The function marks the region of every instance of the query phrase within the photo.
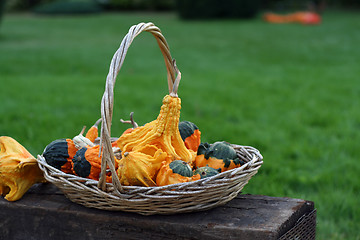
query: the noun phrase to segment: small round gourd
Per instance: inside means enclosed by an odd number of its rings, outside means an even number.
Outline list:
[[[179,124],[179,130],[181,137],[184,142],[185,146],[189,149],[193,150],[195,152],[197,151],[199,146],[201,142],[201,133],[198,127],[193,123],[189,121],[181,121]]]
[[[189,164],[184,161],[180,160],[173,160],[169,165],[170,168],[172,169],[173,173],[176,173],[181,175],[185,177],[191,177],[193,176],[193,172]]]
[[[157,186],[163,186],[173,184],[189,182],[198,180],[200,179],[200,175],[194,175],[190,177],[183,176],[180,174],[172,172],[174,171],[169,167],[170,163],[167,161],[163,161],[160,169],[157,174],[156,178],[156,182]],[[181,163],[175,163],[178,164],[183,164]]]
[[[201,143],[198,149],[197,154],[195,161],[195,167],[201,167],[208,166],[217,169],[221,168],[221,171],[226,171],[240,166],[245,163],[238,157],[236,152],[234,148],[228,143],[223,141],[224,142],[216,142],[212,144],[205,143]]]
[[[197,169],[194,171],[194,175],[199,174],[201,178],[201,179],[217,175],[217,173],[218,175],[220,171],[221,173],[221,169],[215,169],[211,167],[207,166],[203,167],[201,167]]]
[[[75,154],[77,150],[72,140],[70,139],[57,139],[59,140],[55,140],[46,146],[45,151],[44,149],[43,155],[46,161],[49,165],[54,167],[66,173],[72,173],[71,160]]]
[[[79,150],[76,153],[73,159],[72,158],[73,165],[73,169],[74,171],[78,176],[86,178],[87,177],[90,175],[92,166],[91,166],[90,162],[86,159],[85,154],[88,148],[84,147]]]
[[[186,138],[189,137],[194,134],[195,130],[198,130],[198,127],[193,123],[189,121],[183,121],[179,122],[179,129],[181,137],[183,140],[184,142]]]
[[[238,157],[235,150],[229,143],[223,141],[221,142],[216,142],[210,146],[210,147],[206,153],[205,154],[205,158],[209,158],[210,157],[218,159],[222,159],[228,162],[224,164],[226,168],[227,166],[225,165],[229,164],[228,161],[237,159]]]
[[[101,154],[99,157],[99,149],[100,147],[101,146],[97,145],[93,147],[87,146],[89,147],[84,147],[78,150],[72,160],[73,166],[73,172],[77,175],[81,177],[97,180],[99,179],[101,171]],[[111,172],[107,173],[106,181],[110,182],[111,180]],[[115,168],[119,167],[118,166],[118,162],[115,157]]]

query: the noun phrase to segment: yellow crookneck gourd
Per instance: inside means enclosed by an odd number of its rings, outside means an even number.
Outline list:
[[[1,147],[0,156],[0,195],[5,196],[5,199],[9,201],[15,201],[20,199],[27,191],[33,184],[40,182],[45,182],[42,171],[38,167],[37,161],[24,147],[11,137],[1,136],[0,139],[0,149]]]
[[[181,137],[178,126],[179,122],[181,105],[181,99],[175,95],[170,94],[165,96],[163,99],[163,104],[157,119],[140,127],[135,128],[132,132],[122,135],[117,141],[118,146],[124,152],[136,151],[146,145],[153,145],[167,153],[171,160],[180,159],[192,165],[194,158],[194,153],[187,149]]]
[[[158,149],[154,146],[148,145],[144,147],[148,149],[152,148],[154,150],[149,150],[153,153],[148,154],[149,151],[145,150],[144,148],[139,151],[124,152],[123,156],[119,163],[118,173],[121,184],[128,186],[144,186],[148,187],[152,186],[156,186],[155,180],[157,173],[161,166],[162,162],[166,162],[167,154],[160,149]]]
[[[181,100],[177,95],[177,91],[181,75],[176,67],[178,75],[174,82],[169,82],[170,93],[163,98],[161,109],[157,119],[142,126],[134,128],[129,132],[120,136],[117,142],[118,147],[122,150],[123,156],[119,163],[118,174],[121,184],[127,185],[156,186],[156,178],[159,170],[163,162],[171,162],[175,160],[182,160],[192,165],[196,155],[194,151],[187,149],[181,137],[179,130],[179,124],[181,104]]]

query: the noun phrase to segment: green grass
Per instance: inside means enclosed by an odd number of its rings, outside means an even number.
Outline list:
[[[360,184],[359,171],[360,113],[359,106],[360,98],[359,69],[360,55],[360,15],[356,12],[336,12],[325,12],[322,25],[316,26],[288,25],[269,25],[259,19],[248,21],[181,21],[173,14],[133,14],[127,13],[64,17],[42,17],[30,15],[5,15],[0,31],[0,135],[7,135],[16,139],[35,155],[40,153],[51,140],[77,135],[83,125],[89,126],[100,117],[100,103],[111,58],[130,26],[142,21],[151,21],[161,28],[182,73],[179,95],[182,99],[181,117],[197,124],[202,132],[203,141],[213,142],[219,140],[257,147],[264,156],[264,163],[259,172],[244,189],[246,193],[314,200],[318,212],[317,239],[360,239],[360,209],[358,202]],[[162,56],[152,35],[144,33],[133,42],[115,87],[115,103],[112,130],[112,136],[118,136],[128,127],[119,123],[119,118],[128,118],[130,112],[135,111],[135,119],[140,125],[153,120],[158,114],[162,97],[167,93],[166,74]]]

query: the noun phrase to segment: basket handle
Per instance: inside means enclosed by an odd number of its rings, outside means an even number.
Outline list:
[[[111,124],[113,112],[114,88],[116,77],[123,64],[127,52],[130,45],[136,36],[137,36],[142,32],[150,32],[155,38],[164,57],[167,73],[167,79],[170,94],[176,94],[180,74],[174,61],[171,56],[168,44],[167,43],[159,28],[150,22],[151,23],[142,23],[132,26],[122,41],[119,48],[115,53],[111,61],[109,72],[106,79],[105,91],[102,98],[101,105],[101,116],[102,120],[100,140],[100,151],[102,151],[101,164],[101,172],[98,187],[106,192],[106,169],[108,165],[112,175],[112,181],[115,190],[121,193],[123,190],[115,169],[114,155],[111,143]]]

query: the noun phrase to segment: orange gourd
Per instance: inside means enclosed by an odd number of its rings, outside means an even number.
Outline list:
[[[198,180],[200,179],[200,175],[198,174],[195,175],[191,177],[186,177],[172,171],[174,170],[170,168],[170,162],[163,162],[161,167],[157,175],[156,180],[156,184],[159,186],[163,186],[173,184],[188,182]]]
[[[88,178],[96,180],[99,180],[100,175],[101,171],[101,154],[99,157],[99,151],[100,147],[101,146],[97,145],[92,147],[88,146],[89,147],[84,147],[77,151],[75,155],[72,159],[72,165],[73,173],[81,177]],[[106,178],[106,182],[111,182],[111,177],[110,172],[109,172]],[[115,167],[117,170],[119,160],[115,158]],[[119,148],[113,148],[115,155],[118,150],[119,152]]]
[[[244,164],[242,160],[238,157],[234,149],[229,143],[225,142],[217,142],[213,144],[204,143],[200,144],[195,161],[195,166],[198,168],[207,166],[215,169],[219,169],[223,172],[229,170],[239,167]]]
[[[92,142],[96,141],[95,140],[98,136],[98,127],[99,123],[103,120],[101,118],[97,120],[94,124],[87,132],[85,136],[88,139]]]
[[[83,134],[85,130],[84,126],[79,134],[72,139],[61,139],[55,140],[46,146],[45,151],[44,149],[43,155],[47,163],[52,166],[66,173],[73,173],[73,165],[72,160],[78,150],[84,147],[91,146],[91,147],[95,146],[94,142],[98,135],[98,126],[102,119],[98,119],[95,123],[87,132],[84,138]]]
[[[201,133],[197,126],[193,123],[188,121],[183,121],[179,123],[179,131],[182,138],[187,148],[192,150],[196,153],[201,142]]]
[[[47,163],[52,166],[66,173],[73,173],[72,166],[72,159],[76,153],[78,149],[76,147],[72,139],[59,139],[54,141],[47,145],[43,153],[43,155]]]
[[[266,22],[273,23],[292,23],[311,24],[319,24],[321,21],[321,16],[318,14],[314,12],[306,11],[305,12],[299,11],[301,12],[297,12],[286,14],[264,13],[263,18]]]

